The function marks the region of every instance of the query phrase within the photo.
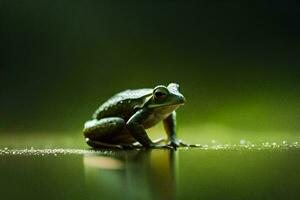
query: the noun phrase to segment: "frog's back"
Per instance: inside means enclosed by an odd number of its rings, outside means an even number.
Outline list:
[[[140,105],[143,104],[144,98],[144,97],[148,96],[152,94],[152,89],[147,88],[145,89],[125,90],[113,96],[101,105],[96,111],[93,116],[94,119],[100,119],[106,117],[120,117],[124,119],[128,119],[133,113],[135,107]]]

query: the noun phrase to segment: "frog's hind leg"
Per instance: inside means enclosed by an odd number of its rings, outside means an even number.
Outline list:
[[[113,144],[105,143],[94,140],[92,140],[88,138],[86,138],[86,143],[90,146],[96,149],[103,148],[112,148],[119,149],[123,149],[123,146],[121,145]]]
[[[86,139],[87,144],[94,148],[113,148],[122,149],[123,147],[122,142],[118,141],[119,140],[124,140],[128,137],[126,133],[126,129],[125,122],[122,118],[116,117],[107,117],[109,118],[105,118],[98,120],[96,119],[86,122],[84,128],[83,132]]]

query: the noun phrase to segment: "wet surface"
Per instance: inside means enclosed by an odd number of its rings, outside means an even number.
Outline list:
[[[295,142],[291,143],[284,142],[280,143],[249,144],[241,140],[242,144],[232,145],[211,144],[200,148],[186,149],[182,148],[176,151],[163,149],[147,150],[113,151],[109,150],[97,151],[86,149],[38,149],[34,148],[22,149],[1,148],[0,153],[1,199],[110,199],[247,199],[298,199],[300,195],[299,187],[300,183],[300,153],[299,144]]]

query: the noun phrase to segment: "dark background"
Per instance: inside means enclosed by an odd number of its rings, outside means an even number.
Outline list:
[[[0,40],[1,44],[0,77],[0,131],[4,133],[16,132],[61,131],[81,131],[84,121],[89,119],[98,105],[113,94],[124,89],[150,87],[171,82],[178,82],[181,86],[181,90],[187,99],[186,105],[178,111],[180,124],[201,126],[206,123],[214,123],[242,130],[284,131],[297,132],[300,128],[300,82],[299,57],[300,49],[299,4],[295,1],[269,1],[265,0],[249,1],[168,1],[120,1],[36,0],[16,1],[1,0],[0,5]]]

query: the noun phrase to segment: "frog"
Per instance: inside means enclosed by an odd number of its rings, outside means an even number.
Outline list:
[[[184,104],[186,100],[179,90],[179,84],[175,83],[169,83],[167,86],[163,85],[158,85],[153,88],[147,88],[126,90],[118,93],[110,98],[101,105],[94,113],[91,120],[87,121],[84,125],[83,133],[87,144],[95,149],[104,148],[115,148],[119,149],[134,148],[166,148],[175,149],[181,146],[189,146],[189,145],[177,139],[176,126],[176,110]],[[167,139],[161,138],[153,142],[147,134],[146,130],[163,121],[164,128],[167,135]]]

